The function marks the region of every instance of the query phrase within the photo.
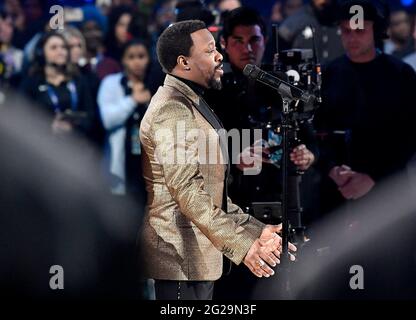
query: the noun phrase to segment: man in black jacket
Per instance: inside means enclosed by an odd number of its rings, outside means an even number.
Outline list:
[[[323,72],[323,105],[316,116],[317,124],[327,137],[322,154],[322,162],[324,166],[324,175],[328,175],[338,188],[337,195],[345,199],[358,199],[368,194],[378,182],[404,168],[407,162],[416,150],[414,139],[410,138],[416,136],[414,121],[416,114],[412,102],[414,98],[412,92],[416,85],[416,75],[410,66],[389,55],[379,52],[376,48],[374,39],[382,33],[380,12],[369,0],[349,1],[341,8],[341,38],[347,54],[332,62]],[[364,9],[364,29],[351,29],[349,7],[355,4],[361,5]]]

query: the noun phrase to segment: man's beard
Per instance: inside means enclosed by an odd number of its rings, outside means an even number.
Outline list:
[[[216,80],[214,76],[210,78],[209,83],[209,87],[215,90],[221,90],[222,88],[222,83],[220,79],[218,80]]]
[[[399,35],[399,36],[394,37],[394,40],[402,45],[405,45],[412,40],[408,39],[410,38],[404,37],[403,37]],[[391,38],[393,38],[392,36]]]

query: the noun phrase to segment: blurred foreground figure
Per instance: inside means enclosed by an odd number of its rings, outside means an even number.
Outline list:
[[[287,17],[281,24],[279,30],[279,35],[281,38],[279,45],[280,49],[301,48],[313,49],[313,38],[315,37],[318,60],[323,64],[325,64],[342,55],[344,51],[340,40],[340,33],[335,21],[337,6],[337,1],[333,0],[312,0],[292,15]]]
[[[290,298],[297,299],[416,299],[416,247],[415,243],[416,209],[416,178],[414,160],[409,176],[405,171],[382,184],[375,192],[367,196],[363,201],[357,202],[350,206],[351,210],[361,217],[360,223],[352,228],[344,227],[339,227],[345,218],[345,211],[339,210],[333,213],[313,228],[315,236],[310,250],[303,250],[303,255],[299,256],[291,271],[290,292]],[[276,281],[272,279],[267,282],[260,282],[256,291],[256,298],[269,299],[276,299],[280,293],[276,291]]]
[[[137,266],[137,251],[135,241],[139,224],[140,208],[123,201],[123,208],[109,196],[95,166],[99,161],[92,161],[90,154],[83,151],[91,146],[77,138],[61,140],[51,136],[47,118],[40,113],[35,113],[36,109],[16,97],[7,96],[0,92],[0,142],[2,153],[0,160],[0,201],[1,205],[0,224],[0,280],[1,296],[7,299],[20,297],[61,299],[72,298],[142,298],[144,293],[143,288],[139,281],[139,270]],[[52,290],[50,284],[58,286],[57,271],[49,272],[54,265],[61,266],[63,271],[63,289]]]

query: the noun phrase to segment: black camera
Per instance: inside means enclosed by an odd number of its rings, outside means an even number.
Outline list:
[[[289,82],[295,85],[299,85],[302,89],[309,89],[304,85],[311,81],[308,78],[312,76],[314,68],[313,67],[313,51],[310,49],[293,49],[289,50],[285,50],[279,53],[277,57],[277,61],[276,68],[275,72],[285,72],[287,76]]]
[[[296,105],[297,110],[295,111],[308,113],[317,109],[321,101],[320,93],[321,85],[321,68],[319,64],[316,60],[312,49],[293,49],[289,50],[285,50],[275,54],[273,67],[273,73],[283,80],[284,80],[305,92],[311,96],[316,97],[308,102],[304,101]]]

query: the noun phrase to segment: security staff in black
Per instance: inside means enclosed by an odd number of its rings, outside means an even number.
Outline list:
[[[318,60],[324,64],[340,56],[344,53],[340,38],[340,29],[335,25],[336,19],[336,5],[335,0],[312,0],[310,4],[306,5],[297,12],[283,21],[279,29],[280,49],[300,48],[303,49],[313,49],[313,31],[315,32],[314,36],[315,40]]]

